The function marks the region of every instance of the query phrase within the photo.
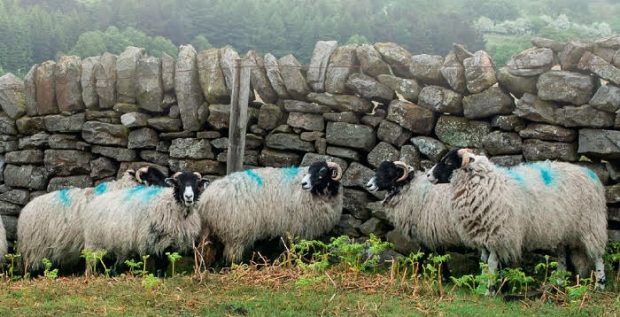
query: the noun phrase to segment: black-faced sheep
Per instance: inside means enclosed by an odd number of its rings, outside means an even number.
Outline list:
[[[234,173],[226,177],[216,180],[206,189],[198,203],[198,210],[201,217],[204,231],[203,236],[214,236],[224,244],[224,258],[229,262],[238,262],[256,241],[284,236],[288,233],[301,239],[312,239],[318,237],[332,229],[338,223],[342,213],[342,187],[340,183],[342,169],[337,163],[321,161],[313,164],[307,168],[260,168]]]
[[[147,254],[162,258],[166,251],[176,251],[185,252],[191,249],[194,241],[198,238],[201,231],[200,217],[195,211],[194,205],[208,181],[202,178],[198,173],[179,172],[165,180],[170,187],[146,186],[140,185],[101,195],[92,200],[82,214],[82,220],[84,228],[84,248],[92,250],[106,250],[108,254],[116,259],[116,265],[121,264],[126,260],[135,255],[142,256]]]
[[[450,217],[446,217],[451,211],[451,189],[449,184],[433,185],[421,171],[414,171],[412,167],[400,161],[393,162],[384,161],[378,167],[373,178],[367,184],[367,188],[372,191],[387,190],[388,194],[383,204],[387,208],[388,214],[396,228],[406,237],[419,243],[426,248],[435,251],[441,251],[450,248],[465,246],[458,233],[457,226]]]
[[[607,241],[607,210],[603,186],[594,172],[584,167],[562,162],[541,162],[521,165],[508,169],[495,166],[487,157],[475,155],[470,149],[451,150],[427,175],[432,181],[442,183],[450,182],[452,189],[453,218],[459,223],[459,233],[462,239],[468,241],[477,247],[489,250],[488,263],[491,272],[495,272],[499,261],[510,262],[520,259],[523,251],[538,249],[557,251],[560,262],[563,267],[566,249],[585,255],[595,269],[596,287],[603,289],[605,282],[603,256]]]

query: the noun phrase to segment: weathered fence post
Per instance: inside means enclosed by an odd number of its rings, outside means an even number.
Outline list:
[[[229,142],[227,156],[227,174],[242,170],[243,166],[247,120],[247,114],[249,98],[250,80],[250,69],[248,63],[245,63],[245,59],[236,59],[235,61],[233,86],[231,99],[229,127]]]

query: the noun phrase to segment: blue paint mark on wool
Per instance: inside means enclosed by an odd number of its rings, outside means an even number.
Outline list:
[[[163,191],[163,187],[155,186],[151,186],[141,191],[140,195],[142,195],[140,197],[143,202],[148,202],[152,200]]]
[[[94,190],[95,196],[98,196],[103,194],[107,192],[107,188],[108,184],[105,182],[96,186]]]
[[[584,169],[589,178],[594,182],[600,182],[600,181],[597,174],[592,170],[584,167]]]
[[[525,179],[521,173],[512,168],[506,168],[500,167],[499,170],[505,174],[513,180],[520,185],[524,186],[526,185],[525,180]]]
[[[300,170],[300,168],[298,167],[291,167],[287,168],[283,168],[282,170],[283,176],[285,181],[290,182],[291,182],[295,179],[298,174]]]
[[[69,189],[63,189],[58,191],[58,198],[60,202],[63,206],[69,206],[71,203],[71,199],[69,195]]]
[[[552,185],[553,181],[553,172],[551,167],[550,164],[546,163],[535,163],[530,165],[533,166],[531,167],[538,169],[543,182],[546,186],[548,186]]]
[[[142,202],[148,202],[152,200],[163,191],[164,187],[154,186],[149,186],[149,187],[142,185],[138,185],[125,190],[125,200],[139,200]]]
[[[144,185],[139,185],[135,186],[125,190],[125,194],[124,196],[125,200],[128,200],[137,195],[146,188]]]
[[[249,177],[260,187],[264,186],[263,185],[263,179],[254,171],[250,169],[245,171],[244,170],[245,175]]]

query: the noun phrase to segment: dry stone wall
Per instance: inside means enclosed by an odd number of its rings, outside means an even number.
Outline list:
[[[498,69],[485,51],[471,52],[457,44],[447,56],[413,55],[395,43],[383,43],[339,46],[335,41],[318,42],[309,65],[301,65],[292,54],[280,58],[249,51],[242,65],[251,68],[251,90],[245,160],[246,167],[305,165],[320,159],[330,159],[344,166],[345,214],[335,231],[357,237],[376,233],[397,243],[401,250],[411,246],[391,227],[388,217],[377,202],[383,195],[366,191],[364,186],[381,160],[402,160],[418,168],[429,168],[452,147],[474,147],[488,154],[494,162],[506,166],[545,159],[575,162],[592,168],[606,185],[612,237],[619,239],[620,209],[620,79],[620,35],[588,43],[577,42],[561,43],[545,39],[533,39],[533,47],[514,56],[506,66]],[[129,47],[118,56],[108,53],[94,57],[65,56],[33,66],[23,80],[9,73],[0,79],[0,214],[9,232],[9,239],[14,239],[16,223],[21,207],[37,195],[67,186],[88,187],[115,177],[129,167],[151,164],[169,172],[188,169],[217,177],[225,173],[229,109],[234,60],[240,56],[231,46],[199,52],[189,45],[180,47],[178,56],[147,57],[142,48]]]

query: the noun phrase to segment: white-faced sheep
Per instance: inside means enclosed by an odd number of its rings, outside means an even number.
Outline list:
[[[208,182],[197,173],[180,172],[169,178],[165,182],[172,187],[146,186],[140,185],[98,196],[92,200],[82,214],[82,218],[84,229],[84,248],[92,250],[106,250],[109,255],[116,259],[115,267],[135,255],[154,255],[160,259],[164,256],[164,252],[173,250],[183,252],[190,250],[194,242],[199,236],[201,229],[200,217],[194,210],[194,205],[200,194]]]
[[[204,235],[216,236],[224,246],[224,258],[229,262],[238,262],[256,241],[284,236],[288,233],[303,239],[312,239],[318,237],[332,229],[341,218],[343,201],[340,180],[343,171],[336,163],[321,161],[313,164],[307,168],[260,168],[234,173],[226,177],[216,180],[206,189],[198,203],[198,208],[202,221]]]
[[[144,179],[149,179],[152,183],[163,175],[158,169],[145,167],[140,169],[136,172],[128,169],[120,179],[113,181],[102,183],[92,188],[78,188],[64,189],[45,194],[35,198],[22,209],[18,222],[17,234],[18,238],[18,250],[22,257],[25,268],[36,271],[42,268],[42,259],[47,258],[56,266],[63,268],[71,268],[80,261],[80,253],[83,247],[83,230],[80,215],[88,203],[94,198],[105,193],[137,185]]]
[[[496,272],[499,261],[510,262],[521,259],[522,251],[540,249],[558,252],[560,269],[564,269],[566,249],[585,255],[595,269],[596,287],[603,289],[605,282],[603,256],[607,241],[607,210],[603,186],[594,172],[584,167],[562,162],[541,162],[521,165],[508,169],[495,166],[487,157],[474,155],[470,149],[451,150],[427,175],[432,181],[443,183],[450,182],[452,189],[453,216],[458,222],[461,237],[479,248],[485,248],[489,253],[488,259],[489,271]]]

